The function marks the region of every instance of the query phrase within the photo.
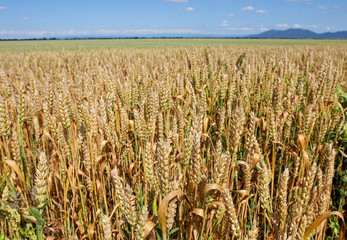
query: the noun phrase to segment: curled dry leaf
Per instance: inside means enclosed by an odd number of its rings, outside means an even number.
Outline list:
[[[181,196],[183,194],[182,190],[176,190],[167,194],[163,200],[161,202],[159,206],[158,216],[159,218],[159,224],[161,229],[164,236],[166,235],[166,214],[167,208],[169,203],[173,198]]]
[[[331,216],[334,215],[340,218],[342,222],[341,228],[340,239],[345,239],[345,234],[346,230],[344,218],[343,214],[339,212],[335,211],[331,212],[327,212],[320,215],[306,230],[303,238],[304,240],[308,239],[315,229],[320,226],[323,222]]]

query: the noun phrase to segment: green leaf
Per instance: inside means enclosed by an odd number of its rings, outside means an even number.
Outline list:
[[[5,236],[6,235],[0,234],[0,240],[11,240]]]
[[[347,92],[344,92],[343,88],[341,86],[339,89],[338,87],[337,94],[339,96],[339,100],[343,108],[346,108],[347,106]]]
[[[242,53],[244,54],[241,54],[237,60],[235,65],[236,65],[238,69],[240,69],[243,63],[243,59],[245,58],[246,54],[247,53]]]
[[[347,92],[344,92],[344,90],[342,88],[341,86],[340,89],[339,87],[337,92],[339,97],[341,97],[345,99],[346,101],[347,99]]]
[[[156,227],[155,230],[157,237],[158,240],[162,240],[162,232],[160,228],[158,227]]]
[[[0,211],[1,215],[3,215],[6,217],[4,218],[11,217],[15,220],[16,223],[20,223],[21,216],[20,215],[17,210],[8,205],[0,205]]]
[[[335,236],[338,236],[340,231],[340,229],[339,224],[337,220],[334,216],[330,216],[329,219],[330,224],[333,230]]]
[[[127,231],[123,228],[122,229],[121,228],[122,232],[126,239],[130,239],[130,237]]]
[[[24,230],[21,226],[20,231],[23,236],[25,236],[25,239],[31,239],[29,240],[37,239],[37,237],[35,233],[35,230],[30,223],[27,223],[25,227],[25,228]]]
[[[178,231],[180,229],[177,227],[173,229],[169,232],[169,236],[170,235]]]
[[[141,197],[141,193],[135,190],[134,189],[134,193],[139,197]]]
[[[37,220],[39,225],[43,226],[45,223],[45,219],[43,219],[40,212],[37,208],[31,207],[29,207],[30,211],[36,219]]]
[[[36,218],[34,216],[26,215],[22,215],[33,222],[36,222]]]
[[[51,201],[48,199],[47,199],[42,206],[41,209],[45,209],[46,205]]]

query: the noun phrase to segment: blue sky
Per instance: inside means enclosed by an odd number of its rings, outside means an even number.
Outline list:
[[[347,0],[341,0],[154,0],[148,1],[140,0],[18,0],[0,0],[0,38],[26,38],[74,36],[78,37],[89,36],[129,36],[162,35],[170,34],[180,36],[185,34],[243,35],[258,33],[271,29],[303,28],[319,32],[347,30]]]

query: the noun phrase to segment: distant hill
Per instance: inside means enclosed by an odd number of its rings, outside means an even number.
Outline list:
[[[246,37],[255,38],[289,38],[298,39],[303,38],[322,39],[347,39],[347,31],[342,31],[331,33],[333,32],[317,33],[313,32],[313,31],[302,29],[289,29],[285,30],[271,30],[260,33],[259,34],[249,35]]]

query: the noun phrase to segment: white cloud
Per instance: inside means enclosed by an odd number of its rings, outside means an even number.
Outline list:
[[[276,24],[276,27],[283,28],[287,28],[288,26],[288,24]]]
[[[29,17],[24,17],[21,19],[25,21],[29,20]]]
[[[128,34],[173,34],[189,34],[202,33],[198,30],[190,29],[132,29],[124,30],[106,29],[100,29],[98,30],[93,33],[98,34],[117,34],[121,35]]]
[[[185,10],[185,11],[190,12],[195,11],[195,8],[191,7],[187,7]]]
[[[33,36],[36,37],[42,37],[50,33],[46,31],[22,31],[6,30],[2,30],[1,32],[0,30],[0,35],[23,35],[33,37]]]
[[[333,29],[330,27],[326,27],[327,32],[328,31],[331,31]]]
[[[297,24],[293,24],[293,27],[296,28],[302,28],[303,26],[304,25]]]
[[[316,25],[310,25],[306,27],[313,29],[317,29],[320,28]]]
[[[332,12],[339,13],[344,12],[340,5],[333,5],[332,8],[333,8]]]
[[[100,30],[96,30],[95,33],[98,34],[103,34],[101,35],[106,34],[118,34],[122,33],[118,30],[112,29],[98,29]]]
[[[0,10],[7,10],[9,8],[2,6],[0,6]]]
[[[80,33],[78,34],[85,35],[90,34],[90,31],[88,30],[82,30],[78,32]]]
[[[223,20],[222,24],[220,25],[224,27],[225,27],[229,25],[227,20]]]
[[[78,33],[74,30],[66,30],[59,32],[58,35],[75,35]],[[78,34],[80,34],[79,31]]]
[[[263,14],[267,13],[267,11],[263,9],[258,9],[260,10],[256,10],[256,13]]]
[[[339,13],[341,13],[345,11],[341,9],[340,9],[333,9],[332,12]]]
[[[264,27],[259,27],[261,28],[257,28],[261,31],[267,31],[271,29]]]
[[[232,14],[229,14],[228,17],[234,17],[236,15]]]
[[[253,29],[254,28],[246,27],[233,27],[229,28],[229,30],[234,31],[252,31]]]
[[[252,6],[248,6],[241,9],[244,11],[253,11],[254,9],[254,7]]]
[[[189,1],[187,0],[163,0],[166,2],[180,3],[184,3]]]
[[[328,9],[328,6],[324,5],[320,5],[316,7],[319,9],[324,10]]]

